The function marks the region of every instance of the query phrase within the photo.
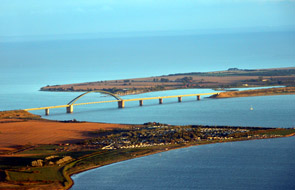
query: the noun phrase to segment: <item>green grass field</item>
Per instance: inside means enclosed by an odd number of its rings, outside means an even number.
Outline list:
[[[61,167],[57,166],[51,166],[49,167],[41,167],[31,168],[27,170],[23,171],[8,171],[10,181],[60,181],[60,182],[64,181],[64,178],[61,173],[60,170]]]

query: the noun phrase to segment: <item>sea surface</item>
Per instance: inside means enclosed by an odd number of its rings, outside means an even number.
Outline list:
[[[287,67],[295,67],[295,32],[267,32],[259,33],[168,36],[84,39],[76,40],[61,40],[22,42],[0,42],[0,110],[8,110],[60,105],[65,105],[82,92],[43,92],[39,90],[42,86],[60,84],[155,76],[166,74],[223,70],[233,67],[245,69]],[[176,150],[110,165],[74,176],[75,182],[74,189],[88,189],[95,187],[102,189],[142,189],[150,187],[154,189],[229,189],[265,189],[268,184],[270,189],[294,189],[294,183],[290,179],[294,178],[294,137],[287,138],[207,145]],[[187,97],[179,104],[176,99],[165,99],[163,104],[159,105],[157,100],[144,101],[144,106],[140,107],[137,102],[126,102],[125,109],[118,109],[116,103],[98,104],[83,106],[74,106],[74,114],[66,114],[65,108],[51,109],[49,116],[45,116],[43,111],[33,111],[45,118],[57,120],[68,120],[75,119],[81,121],[139,124],[152,121],[170,124],[185,125],[189,124],[276,127],[288,128],[295,127],[295,95],[282,95],[280,96],[254,97],[223,99],[210,99],[203,96],[200,101],[196,101],[196,97]],[[123,99],[197,93],[216,92],[211,89],[185,89],[124,96]],[[81,98],[79,102],[110,100],[113,98],[95,92]],[[93,180],[83,183],[83,177],[91,179],[98,177]],[[91,172],[102,172],[105,176]],[[117,171],[117,167],[122,168]],[[251,112],[250,107],[254,108]]]
[[[295,47],[295,31],[284,32],[236,33],[227,34],[164,36],[113,38],[104,38],[77,40],[63,40],[20,42],[0,42],[0,84],[35,84],[40,86],[81,82],[143,77],[157,76],[167,74],[190,72],[201,72],[225,70],[235,67],[241,69],[270,68],[287,67],[294,66],[295,55],[294,51]]]
[[[206,190],[214,190],[218,189],[222,190],[231,189],[237,190],[262,189],[266,190],[291,189],[295,188],[294,178],[295,176],[295,137],[283,138],[237,142],[204,145],[174,150],[121,162],[94,169],[78,174],[72,176],[75,183],[71,190],[83,189],[86,187],[90,190],[99,189],[144,190],[156,189],[167,190],[191,189]]]

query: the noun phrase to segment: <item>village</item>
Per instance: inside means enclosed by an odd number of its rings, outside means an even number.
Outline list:
[[[117,149],[138,148],[154,146],[161,146],[175,144],[183,144],[203,142],[211,141],[216,140],[224,141],[242,137],[247,139],[252,138],[263,138],[259,135],[254,133],[254,129],[247,128],[229,127],[220,127],[198,126],[171,126],[166,124],[152,123],[146,123],[145,127],[128,130],[117,131],[111,134],[98,134],[99,137],[90,140],[84,141],[84,145],[91,147],[99,148],[104,149]]]

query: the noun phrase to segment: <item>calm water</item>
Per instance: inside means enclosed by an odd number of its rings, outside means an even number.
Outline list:
[[[171,124],[177,124],[181,125],[190,124],[217,125],[246,126],[281,127],[295,127],[295,119],[294,115],[295,109],[295,95],[285,95],[283,96],[251,97],[226,99],[211,99],[202,97],[201,101],[196,101],[196,97],[184,97],[182,103],[178,103],[176,98],[170,99],[164,99],[164,103],[161,105],[158,104],[158,100],[152,100],[144,101],[144,106],[140,107],[138,102],[126,102],[125,109],[117,109],[117,103],[98,104],[79,106],[74,106],[74,113],[70,114],[66,114],[65,108],[51,109],[49,117],[44,115],[44,110],[36,111],[32,111],[32,113],[39,114],[46,118],[56,120],[70,120],[75,119],[81,121],[87,121],[112,123],[141,124],[147,122],[153,121]],[[77,96],[82,92],[72,93],[60,92],[56,93],[52,92],[43,92],[37,91],[33,92],[21,93],[22,98],[18,100],[19,94],[0,94],[0,102],[3,102],[2,106],[3,110],[8,109],[15,109],[46,106],[57,105],[64,105]],[[186,90],[176,90],[125,96],[122,98],[127,99],[141,97],[153,97],[171,95],[213,92],[211,89],[190,89]],[[94,93],[83,97],[79,102],[87,102],[108,100],[112,100],[112,97],[106,97],[98,93]],[[251,105],[255,110],[250,110]]]
[[[216,144],[198,146],[180,149],[121,162],[88,171],[72,176],[75,183],[72,190],[88,188],[86,189],[124,189],[128,190],[143,189],[143,190],[158,189],[176,190],[181,189],[237,189],[241,190],[256,189],[295,189],[295,184],[294,180],[295,174],[295,137],[266,140],[259,140],[239,142]]]
[[[295,66],[294,62],[295,58],[295,32],[269,32],[267,33],[228,34],[155,37],[101,39],[52,41],[44,42],[0,43],[0,62],[1,66],[0,75],[0,84],[16,84],[37,84],[41,86],[75,82],[96,81],[111,79],[121,79],[135,77],[146,77],[185,72],[191,72],[225,70],[232,67],[248,69],[255,68],[270,68]]]
[[[0,43],[0,110],[8,110],[66,104],[81,93],[53,92],[42,92],[38,91],[42,86],[66,83],[120,79],[136,77],[154,76],[173,73],[224,70],[231,67],[246,68],[257,68],[288,67],[295,66],[295,32],[280,32],[278,33],[263,33],[154,37],[53,41],[42,42]],[[75,177],[75,189],[89,189],[94,187],[104,189],[204,189],[294,189],[294,183],[289,179],[294,179],[294,138],[278,139],[209,145],[177,150],[115,164],[80,174]],[[217,100],[205,98],[197,102],[194,97],[183,98],[183,103],[177,103],[177,99],[164,99],[164,104],[158,105],[157,100],[144,101],[144,107],[139,107],[137,102],[127,102],[125,109],[117,109],[116,103],[81,106],[75,106],[73,114],[65,114],[65,109],[50,110],[50,116],[45,118],[63,120],[74,119],[86,121],[117,123],[142,123],[152,121],[182,125],[191,124],[275,127],[295,127],[295,96],[291,95],[279,96],[237,98]],[[189,89],[168,91],[126,96],[124,98],[146,97],[198,93],[213,92],[209,89]],[[81,102],[107,100],[112,98],[96,94],[90,94],[79,101]],[[44,115],[44,111],[35,111],[36,114]],[[252,105],[254,110],[250,111]]]
[[[178,103],[176,99],[165,99],[163,104],[159,105],[157,100],[144,101],[144,106],[140,107],[138,102],[127,102],[124,109],[117,109],[117,103],[99,104],[84,106],[75,106],[73,114],[65,114],[65,109],[52,110],[50,116],[45,118],[58,120],[67,119],[76,119],[82,121],[107,122],[110,123],[119,123],[140,124],[146,122],[153,121],[171,124],[180,124],[178,125],[191,124],[218,125],[252,126],[275,127],[295,127],[295,119],[294,115],[295,109],[295,95],[287,95],[283,96],[255,97],[244,98],[226,99],[219,100],[204,98],[200,101],[196,101],[196,97],[183,98],[183,103]],[[179,90],[175,91],[150,93],[141,95],[146,97],[153,96],[162,96],[168,94],[187,94],[199,92],[203,90]],[[97,94],[85,98],[85,101],[92,101],[96,98]],[[33,112],[44,115],[44,110]],[[123,98],[131,98],[139,96],[127,96]],[[101,97],[96,100],[103,100],[108,98]],[[255,110],[250,110],[251,104]]]

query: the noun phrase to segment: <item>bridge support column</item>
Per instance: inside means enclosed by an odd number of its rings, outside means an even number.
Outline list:
[[[67,113],[73,113],[73,105],[68,105],[70,106],[66,107]]]
[[[182,97],[178,97],[178,102],[182,102]]]
[[[139,100],[139,105],[142,106],[143,106],[143,100]]]
[[[45,115],[49,115],[49,109],[45,109]]]
[[[200,100],[200,95],[197,95],[197,100]]]
[[[124,108],[125,107],[125,103],[124,100],[120,100],[119,102],[118,100],[118,108]]]
[[[159,100],[159,104],[162,104],[163,102],[163,98],[160,98]]]

